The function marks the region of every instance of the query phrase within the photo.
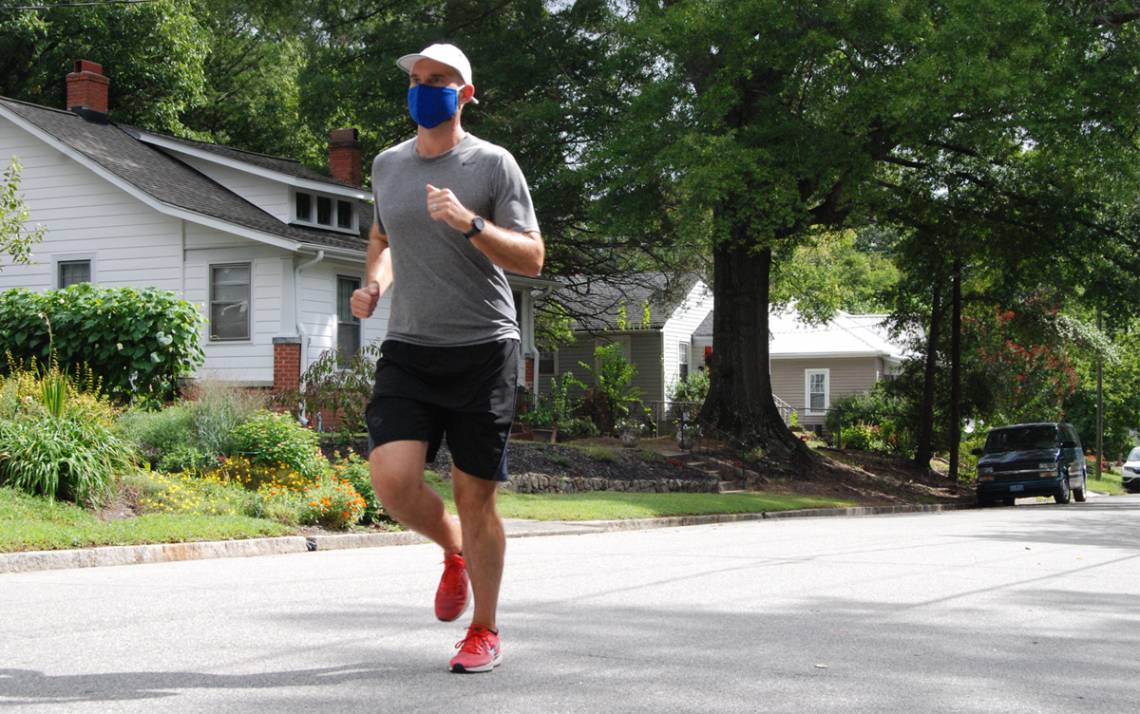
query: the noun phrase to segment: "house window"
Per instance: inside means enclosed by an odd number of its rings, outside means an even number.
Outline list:
[[[805,373],[805,406],[808,414],[820,414],[826,412],[829,407],[829,369],[807,369]]]
[[[324,226],[332,226],[332,199],[324,196],[317,196],[317,213],[316,224]]]
[[[689,344],[685,342],[678,342],[679,378],[682,380],[686,380],[689,374]]]
[[[539,377],[553,377],[556,373],[556,365],[555,352],[550,351],[540,353],[539,360]]]
[[[294,222],[309,225],[340,230],[347,232],[355,232],[357,228],[357,216],[354,201],[298,191],[294,191]]]
[[[68,260],[58,262],[58,287],[62,289],[78,283],[85,283],[91,281],[91,260]]]
[[[210,339],[214,341],[241,340],[250,340],[251,267],[249,263],[238,264],[210,265]]]
[[[344,229],[351,229],[353,226],[353,217],[354,213],[352,204],[349,201],[337,200],[337,227]]]
[[[305,222],[312,222],[311,214],[312,210],[312,196],[305,193],[297,192],[295,195],[295,208],[296,210],[295,217],[298,221]]]
[[[337,276],[337,312],[338,316],[337,335],[337,358],[339,366],[345,366],[359,351],[361,347],[361,321],[351,313],[351,299],[353,292],[361,287],[361,279],[353,277]]]

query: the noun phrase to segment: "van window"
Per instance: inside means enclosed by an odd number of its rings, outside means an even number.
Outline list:
[[[1051,425],[1032,425],[994,430],[989,434],[984,451],[988,453],[996,453],[1019,450],[1040,449],[1049,449],[1055,447],[1057,438],[1056,428]]]

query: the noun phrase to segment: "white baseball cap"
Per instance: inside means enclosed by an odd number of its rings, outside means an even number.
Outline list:
[[[443,43],[437,43],[429,46],[418,53],[404,55],[397,59],[396,64],[406,72],[410,74],[415,64],[422,59],[430,59],[448,65],[457,71],[464,84],[472,84],[472,72],[470,62],[464,53],[455,45]],[[478,103],[473,97],[471,102]]]

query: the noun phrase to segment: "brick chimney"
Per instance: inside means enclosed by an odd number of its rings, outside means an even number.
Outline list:
[[[328,148],[329,160],[329,171],[331,176],[338,181],[358,187],[362,185],[362,162],[357,128],[342,128],[330,131]]]
[[[96,115],[105,118],[108,112],[109,79],[103,75],[103,69],[100,64],[87,60],[77,60],[74,64],[74,71],[67,75],[67,109],[81,115]]]

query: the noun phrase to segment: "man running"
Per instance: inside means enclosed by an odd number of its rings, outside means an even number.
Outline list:
[[[473,620],[449,665],[452,672],[489,672],[502,661],[496,614],[506,539],[495,505],[496,486],[507,479],[506,444],[514,414],[520,332],[505,271],[536,277],[544,264],[544,247],[525,178],[510,152],[463,131],[460,120],[464,106],[476,102],[470,62],[456,46],[435,43],[419,53],[400,57],[396,64],[409,75],[408,108],[418,127],[416,137],[379,153],[372,165],[372,188],[377,212],[370,236],[365,285],[351,296],[354,316],[369,317],[388,286],[392,286],[391,315],[377,368],[374,392],[365,414],[374,448],[370,455],[371,481],[386,510],[403,525],[430,538],[444,549],[444,571],[435,596],[435,616],[449,622],[462,616],[468,601],[468,575],[474,598]],[[433,460],[445,434],[453,463],[452,474],[458,522],[447,514],[442,499],[422,480],[425,463]]]

